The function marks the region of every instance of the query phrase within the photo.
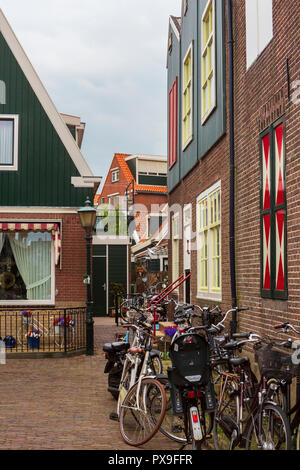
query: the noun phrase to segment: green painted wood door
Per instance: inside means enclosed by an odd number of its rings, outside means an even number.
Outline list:
[[[107,289],[106,282],[106,248],[104,245],[105,250],[105,254],[93,254],[93,290],[92,288],[93,296],[93,315],[97,317],[102,316],[106,316],[107,312],[107,305],[106,298],[107,294],[106,289]]]

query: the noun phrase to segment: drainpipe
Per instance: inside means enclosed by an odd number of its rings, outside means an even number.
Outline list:
[[[235,204],[234,206],[235,198],[235,177],[234,154],[234,77],[233,54],[233,38],[232,15],[232,0],[227,0],[227,18],[228,40],[228,59],[229,81],[229,130],[230,152],[230,268],[231,286],[232,308],[236,307],[237,300],[236,295],[236,283],[235,260]],[[231,325],[231,334],[237,331],[237,319],[236,312],[233,311]]]

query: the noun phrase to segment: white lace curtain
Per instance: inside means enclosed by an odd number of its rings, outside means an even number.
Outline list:
[[[51,233],[37,233],[31,232],[27,233],[17,232],[16,233],[8,235],[10,243],[17,266],[25,284],[27,292],[27,300],[46,300],[50,298],[51,294]]]

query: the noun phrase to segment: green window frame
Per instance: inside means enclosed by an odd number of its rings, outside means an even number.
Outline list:
[[[279,299],[286,300],[288,296],[287,267],[287,214],[286,191],[285,144],[285,123],[283,117],[270,125],[260,136],[261,180],[260,196],[261,252],[261,296],[264,298]]]

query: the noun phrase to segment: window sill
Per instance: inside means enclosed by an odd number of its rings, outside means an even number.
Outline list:
[[[205,300],[221,302],[222,300],[222,294],[215,293],[209,292],[198,292],[196,298],[200,300]]]
[[[206,113],[203,117],[202,119],[201,117],[201,125],[203,126],[207,121],[210,117],[216,108],[216,107],[215,103]]]
[[[4,306],[8,308],[10,307],[19,306],[55,306],[55,302],[51,300],[47,301],[43,300],[44,301],[35,300],[37,301],[31,300],[0,300],[0,306]]]

